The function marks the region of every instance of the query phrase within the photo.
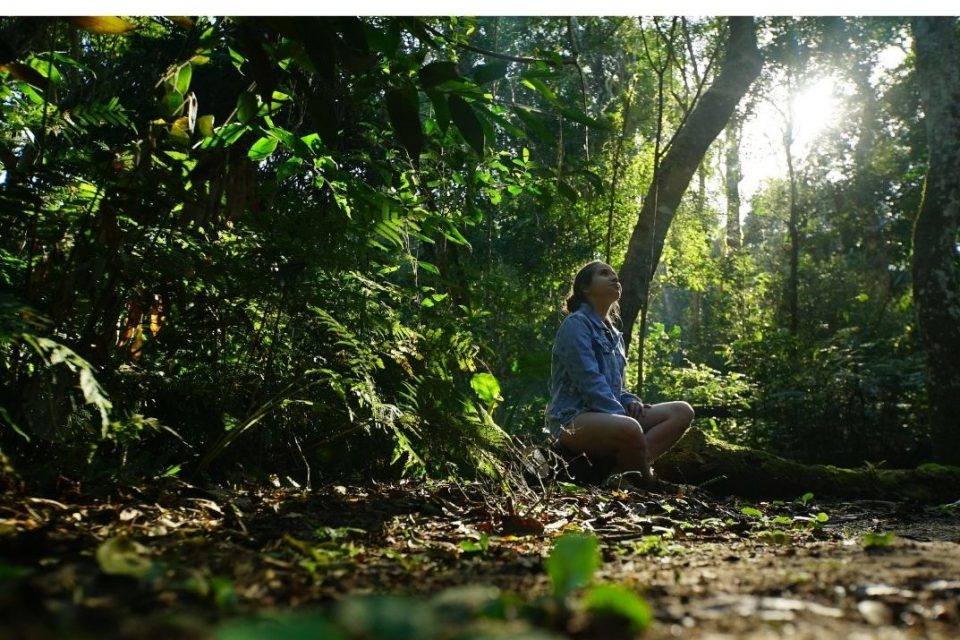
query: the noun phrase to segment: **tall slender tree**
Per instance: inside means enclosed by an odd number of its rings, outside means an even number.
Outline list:
[[[913,243],[913,290],[920,333],[926,349],[930,414],[935,457],[943,463],[960,464],[960,374],[960,279],[957,240],[960,229],[960,175],[956,172],[960,162],[960,51],[957,35],[957,19],[952,17],[918,17],[911,20],[916,52],[916,66],[929,149],[929,161],[921,206],[914,226]]]
[[[624,288],[621,304],[624,335],[628,346],[638,314],[647,307],[651,279],[662,252],[667,232],[690,181],[711,143],[723,129],[740,100],[759,73],[762,66],[762,57],[757,44],[753,17],[730,17],[729,32],[720,74],[694,107],[677,133],[657,170],[643,203],[638,222],[632,233],[623,265],[620,270]]]

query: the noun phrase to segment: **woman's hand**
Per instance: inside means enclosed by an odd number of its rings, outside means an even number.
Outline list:
[[[643,418],[645,414],[645,410],[652,407],[652,405],[640,402],[630,402],[625,409],[628,416],[635,419],[639,422],[641,418]]]

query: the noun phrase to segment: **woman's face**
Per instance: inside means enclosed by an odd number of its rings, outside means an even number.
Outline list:
[[[607,264],[601,263],[595,269],[589,286],[584,289],[585,296],[590,300],[597,302],[605,302],[611,304],[619,299],[621,295],[622,289],[619,279],[615,271]]]

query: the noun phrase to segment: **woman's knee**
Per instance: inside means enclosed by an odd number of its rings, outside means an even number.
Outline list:
[[[638,421],[631,417],[625,416],[618,420],[617,431],[617,438],[621,446],[637,448],[646,448],[646,442],[643,429]]]
[[[681,420],[686,426],[690,425],[695,417],[695,411],[691,405],[684,401],[678,401],[676,404],[676,408],[677,414]]]

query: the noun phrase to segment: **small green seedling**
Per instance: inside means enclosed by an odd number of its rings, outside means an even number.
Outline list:
[[[896,537],[894,533],[890,532],[866,532],[863,537],[863,546],[866,551],[875,551],[888,549],[894,542]]]

